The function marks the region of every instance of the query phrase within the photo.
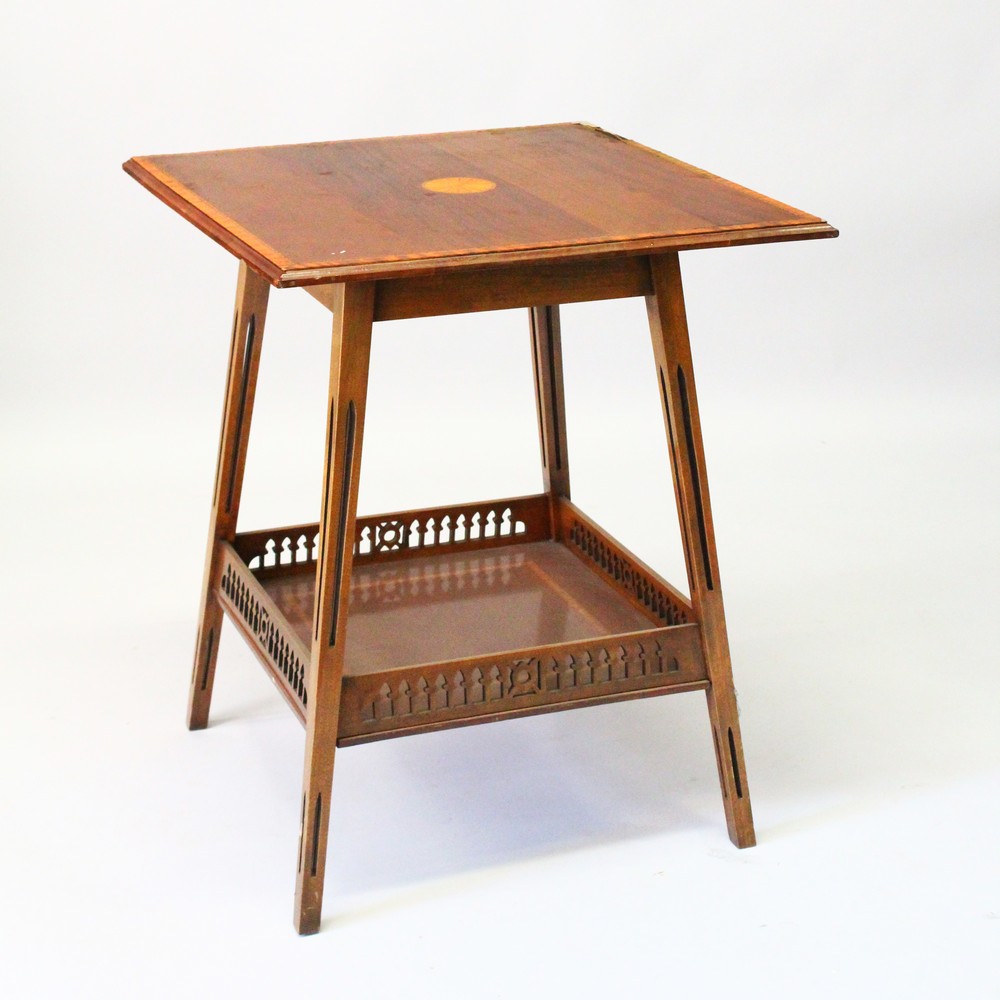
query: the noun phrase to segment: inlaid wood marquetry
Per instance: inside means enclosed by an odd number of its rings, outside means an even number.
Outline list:
[[[236,256],[240,263],[188,713],[190,729],[207,725],[223,615],[229,617],[306,730],[293,923],[300,934],[316,933],[321,923],[335,756],[338,748],[378,740],[657,695],[704,691],[730,840],[751,847],[755,835],[732,671],[679,260],[680,250],[833,237],[837,230],[821,219],[595,126],[567,124],[134,157],[123,168],[147,189]],[[523,361],[532,368],[532,397],[505,402],[537,409],[541,494],[357,516],[373,325],[387,321],[513,308],[527,311]],[[643,296],[656,364],[648,388],[660,396],[689,591],[680,592],[594,522],[571,500],[570,447],[563,365],[562,304]],[[318,519],[310,524],[236,532],[270,287],[302,287],[331,314],[329,378]],[[451,374],[443,363],[427,391],[445,395]],[[648,486],[638,468],[627,478],[630,491]]]
[[[434,193],[451,194],[475,194],[482,193],[492,190],[497,186],[495,182],[483,178],[469,177],[443,177],[424,181],[421,186],[426,190]]]
[[[516,263],[566,260],[600,254],[608,256],[837,235],[823,220],[604,130],[579,122],[543,126],[134,157],[123,168],[144,186],[278,286],[387,277]],[[471,181],[497,185],[468,197],[440,196],[424,184],[464,188]]]

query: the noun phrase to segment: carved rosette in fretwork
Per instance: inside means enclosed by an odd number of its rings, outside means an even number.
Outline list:
[[[486,549],[552,538],[547,498],[543,494],[468,505],[459,505],[356,518],[353,565],[362,565],[446,552]],[[305,525],[246,533],[237,536],[234,546],[256,577],[261,578],[308,570],[314,571],[318,552],[318,524]]]
[[[432,729],[493,716],[528,714],[590,701],[597,703],[676,689],[705,687],[706,675],[696,626],[677,626],[509,653],[344,678],[338,743],[350,744],[409,731]]]
[[[439,663],[364,672],[344,676],[337,743],[346,744],[510,716],[708,686],[698,627],[688,600],[623,548],[563,497],[556,508],[561,542],[648,617],[651,627],[639,631]],[[490,555],[484,550],[553,538],[552,508],[546,495],[357,518],[354,564],[388,562],[425,555],[465,552],[482,562],[484,572],[472,590],[510,587],[502,568],[493,581]],[[224,561],[219,582],[220,598],[300,717],[304,715],[309,658],[307,649],[262,585],[268,578],[316,571],[316,524],[238,534]],[[392,566],[351,593],[356,614],[365,614],[403,590],[431,588],[427,596],[434,597],[437,574],[425,581],[420,562],[409,568]]]

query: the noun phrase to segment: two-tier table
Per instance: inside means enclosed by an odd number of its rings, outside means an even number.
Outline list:
[[[130,175],[241,260],[188,718],[191,729],[206,727],[223,613],[230,617],[307,731],[294,922],[301,933],[316,932],[320,922],[335,748],[379,739],[670,692],[705,690],[730,837],[741,848],[755,843],[731,669],[678,257],[679,250],[836,236],[836,229],[816,218],[594,126],[562,125],[137,157],[123,165]],[[510,308],[529,311],[544,493],[362,517],[356,513],[372,330],[377,321]],[[558,304],[642,295],[646,301],[676,498],[684,545],[690,597],[683,596],[571,502]],[[320,522],[241,534],[237,518],[270,287],[302,287],[332,311],[333,328]]]

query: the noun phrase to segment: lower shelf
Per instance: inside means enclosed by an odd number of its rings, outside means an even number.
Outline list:
[[[341,745],[576,706],[707,687],[698,624],[672,624],[691,620],[685,600],[566,502],[563,514],[587,523],[562,526],[567,545],[551,538],[551,524],[527,535],[548,540],[489,539],[480,550],[474,544],[423,546],[406,559],[357,559],[352,577],[338,741]],[[304,719],[315,594],[315,566],[304,543],[298,549],[308,557],[264,566],[237,540],[236,547],[226,546],[218,590],[220,602],[246,636],[300,718]]]
[[[437,554],[385,565],[374,564],[358,567],[353,574],[346,639],[345,676],[362,676],[413,665],[454,660],[510,650],[563,643],[590,637],[646,630],[650,627],[649,619],[608,586],[559,543],[550,541],[514,545],[481,553]],[[261,580],[263,588],[282,612],[303,643],[308,646],[312,629],[315,576],[311,572]]]

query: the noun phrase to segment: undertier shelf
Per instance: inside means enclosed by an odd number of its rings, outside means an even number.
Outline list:
[[[551,541],[515,545],[481,553],[425,556],[403,563],[362,566],[353,573],[346,639],[345,674],[352,677],[426,663],[434,663],[649,629],[650,621],[591,572],[563,546]],[[309,573],[263,580],[262,585],[306,646],[313,626],[315,576]]]
[[[564,500],[558,513],[563,541],[554,540],[547,499],[531,497],[498,502],[491,534],[461,535],[453,529],[463,513],[452,511],[448,541],[408,526],[442,522],[441,509],[359,520],[348,612],[338,745],[525,714],[708,686],[698,629],[686,600]],[[305,716],[315,596],[315,525],[239,537],[227,548],[218,588],[219,598],[301,719]]]

